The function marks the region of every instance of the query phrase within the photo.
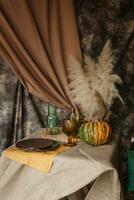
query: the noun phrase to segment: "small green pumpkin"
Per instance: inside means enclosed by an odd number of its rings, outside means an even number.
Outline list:
[[[109,141],[112,131],[111,127],[110,126],[107,122],[102,121],[98,121],[96,122],[86,122],[82,124],[79,130],[79,135],[80,137],[83,141],[88,143],[92,145],[99,145],[107,143]]]

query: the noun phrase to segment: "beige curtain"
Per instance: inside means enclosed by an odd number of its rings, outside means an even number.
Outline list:
[[[48,102],[66,110],[71,110],[74,106],[71,98],[69,92],[66,68],[67,61],[69,54],[81,61],[81,52],[75,15],[74,0],[0,0],[0,53],[3,58],[7,60],[13,70],[27,90],[32,94],[36,96],[43,101]]]

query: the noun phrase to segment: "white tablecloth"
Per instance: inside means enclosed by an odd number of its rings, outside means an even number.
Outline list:
[[[117,154],[118,141],[116,137],[108,144],[102,146],[94,147],[81,142],[76,146],[60,154],[55,157],[51,171],[49,174],[43,173],[35,169],[26,166],[22,164],[7,158],[2,155],[0,161],[0,200],[57,200],[69,195],[77,191],[83,187],[94,181],[92,186],[85,199],[86,200],[121,200],[121,191],[120,184],[117,172],[113,163],[116,163],[115,158]]]

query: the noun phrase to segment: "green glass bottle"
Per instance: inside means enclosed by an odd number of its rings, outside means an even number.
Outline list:
[[[50,132],[49,133],[54,135],[57,134],[58,130],[58,128],[57,128],[59,123],[59,119],[57,113],[57,108],[50,104],[48,104],[48,114],[46,119],[47,119],[46,127],[49,128],[50,128]]]

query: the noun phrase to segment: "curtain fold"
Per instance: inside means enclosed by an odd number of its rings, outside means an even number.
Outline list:
[[[5,60],[9,63],[12,69],[25,87],[29,92],[45,102],[48,102],[66,110],[70,110],[75,106],[69,94],[67,75],[66,69],[68,56],[71,55],[81,61],[81,53],[78,33],[75,14],[74,1],[72,0],[11,0],[2,0],[0,3],[0,53]]]

